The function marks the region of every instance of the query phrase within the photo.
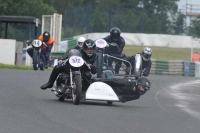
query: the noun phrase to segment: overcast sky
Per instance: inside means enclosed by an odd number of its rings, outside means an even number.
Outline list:
[[[184,10],[186,6],[186,2],[191,5],[192,5],[193,9],[192,13],[193,12],[200,12],[200,0],[181,0],[178,2],[179,8],[179,9],[183,9],[184,7]]]
[[[186,4],[186,1],[190,4],[199,4],[200,6],[200,0],[184,0],[180,0],[179,4]]]
[[[184,12],[185,14],[186,10],[182,10],[185,9],[186,9],[186,1],[188,5],[189,3],[188,7],[187,5],[187,12],[191,12],[190,11],[194,13],[200,13],[200,0],[180,0],[178,3],[179,9],[182,9],[181,12]],[[187,17],[186,22],[187,25],[190,25],[190,21],[189,17]],[[191,7],[192,4],[192,11],[188,9],[190,7]]]

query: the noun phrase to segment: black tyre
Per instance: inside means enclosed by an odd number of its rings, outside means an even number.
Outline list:
[[[107,101],[108,106],[109,105],[112,105],[113,103],[113,101]]]
[[[34,70],[38,70],[38,65],[39,67],[38,61],[39,63],[39,51],[38,50],[34,50],[33,55],[33,68]]]
[[[75,89],[72,89],[72,99],[74,104],[77,105],[79,104],[82,97],[82,86],[81,82],[82,84],[81,79],[81,75],[79,74],[78,73],[75,77],[75,85],[76,85]]]
[[[98,60],[97,64],[98,62],[97,67],[97,78],[101,78],[102,77],[102,73],[103,69],[102,71],[103,61],[103,54],[102,50],[99,50],[98,53]]]
[[[45,59],[44,56],[41,56],[40,62],[39,65],[40,70],[43,71],[44,69],[44,63]]]
[[[65,100],[65,97],[61,97],[63,96],[59,97],[59,99],[58,100],[62,102]]]
[[[44,67],[42,66],[40,66],[40,70],[43,71],[44,71]]]

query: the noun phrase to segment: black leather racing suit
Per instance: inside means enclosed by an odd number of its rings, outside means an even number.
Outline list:
[[[126,78],[115,78],[111,79],[101,79],[100,81],[105,83],[112,87],[115,92],[118,96],[120,101],[123,102],[139,99],[140,98],[140,94],[138,90],[138,88],[135,81],[130,80],[132,79]],[[133,88],[136,87],[136,92],[133,91]]]
[[[143,71],[143,76],[148,76],[149,75],[152,63],[151,59],[150,59],[147,61],[143,60],[143,57],[142,60],[142,69],[144,72]],[[131,74],[134,74],[135,64],[135,55],[131,56],[125,56],[124,59],[130,62],[132,66]],[[127,70],[126,68],[126,73],[128,76],[130,69],[130,65],[128,63],[124,62],[125,66],[126,64]],[[137,53],[140,54],[141,56],[141,53]]]
[[[54,83],[56,79],[59,74],[60,73],[64,72],[65,68],[65,66],[61,65],[60,66],[59,64],[55,66],[50,76],[49,81],[50,83]],[[83,73],[82,88],[83,91],[87,90],[88,86],[89,88],[91,78],[92,76],[91,74],[92,68],[91,71],[84,71]],[[83,53],[81,49],[80,52],[82,55],[83,60],[86,61],[87,64],[91,64],[93,67],[94,68],[95,68],[94,63],[95,65],[95,61],[99,58],[98,57],[96,53],[94,54],[90,57],[88,57],[84,52]],[[61,61],[67,59],[68,57],[68,53],[65,54],[58,59],[59,60]]]
[[[74,48],[75,49],[80,50],[81,48],[81,46],[80,48],[77,44]]]
[[[108,43],[115,43],[119,46],[115,47],[117,46],[110,46],[105,49],[105,54],[110,54],[108,55],[114,56],[120,58],[121,58],[121,54],[125,45],[125,41],[123,37],[119,36],[121,37],[116,41],[113,40],[110,35],[104,38],[103,39]],[[112,68],[112,64],[114,60],[116,64],[115,67],[115,73],[118,74],[119,72],[119,70],[121,66],[122,61],[115,59],[112,58],[108,60],[108,65],[111,69]]]

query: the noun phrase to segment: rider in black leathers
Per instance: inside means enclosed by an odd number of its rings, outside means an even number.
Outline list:
[[[142,59],[142,68],[143,72],[142,76],[147,76],[149,75],[152,63],[151,58],[152,52],[151,48],[147,47],[145,47],[142,51],[141,53],[137,53],[141,55]],[[131,74],[134,74],[135,60],[135,55],[131,56],[126,56],[124,53],[123,55],[124,59],[130,62],[132,67]],[[127,67],[126,70],[126,75],[129,75],[130,70],[130,66],[127,62],[123,62],[126,66]]]
[[[105,79],[93,79],[93,82],[103,82],[107,84],[112,87],[112,88],[118,96],[119,100],[122,102],[124,102],[139,99],[141,95],[144,95],[150,88],[151,84],[149,80],[143,77],[142,77],[135,81],[134,81],[129,78],[121,78]]]
[[[110,30],[110,35],[104,38],[103,38],[107,43],[112,44],[110,43],[115,43],[116,45],[117,46],[113,46],[111,45],[105,49],[105,54],[110,54],[108,55],[114,56],[120,58],[121,58],[121,54],[125,45],[125,41],[123,37],[120,36],[121,32],[119,28],[115,27]],[[112,68],[112,63],[114,60],[116,64],[115,67],[115,74],[118,74],[119,72],[119,70],[121,66],[121,61],[119,60],[117,60],[113,58],[108,60],[108,64],[109,68],[113,69]]]
[[[87,89],[90,84],[91,77],[92,77],[91,73],[94,74],[96,74],[97,70],[96,66],[94,66],[95,62],[98,58],[97,54],[96,53],[96,46],[93,40],[89,39],[85,40],[83,46],[80,50],[80,52],[82,55],[83,60],[90,66],[91,70],[89,71],[85,71],[83,74],[83,78],[82,83],[83,81],[82,88],[83,91]],[[52,88],[55,81],[58,75],[65,70],[65,67],[61,65],[56,65],[53,70],[51,74],[48,82],[40,87],[40,88],[44,90],[48,88]],[[59,62],[68,58],[68,51],[67,53],[60,57],[58,62]],[[73,49],[71,50],[75,50],[77,49]]]

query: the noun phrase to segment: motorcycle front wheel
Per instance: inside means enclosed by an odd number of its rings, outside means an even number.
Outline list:
[[[38,50],[34,50],[33,53],[33,68],[34,70],[38,70],[38,65],[39,67],[38,61],[39,59],[38,54],[39,56],[39,51]]]
[[[75,87],[76,88],[72,89],[72,99],[74,104],[77,105],[79,104],[82,96],[82,87],[81,76],[82,75],[78,74],[76,75],[75,76]]]

